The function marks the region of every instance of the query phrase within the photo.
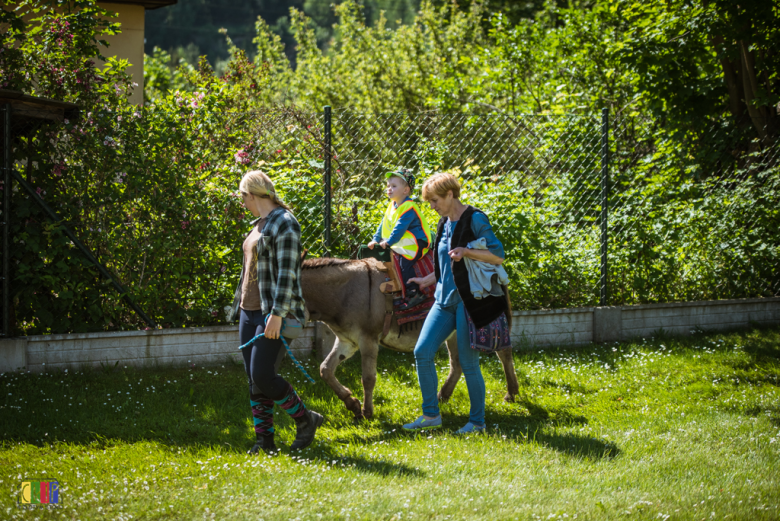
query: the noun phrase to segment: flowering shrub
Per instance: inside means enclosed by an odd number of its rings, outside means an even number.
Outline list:
[[[242,241],[251,216],[245,212],[236,193],[240,177],[249,169],[263,167],[277,178],[281,195],[299,204],[306,194],[299,187],[316,182],[316,170],[309,163],[318,145],[306,136],[306,126],[296,123],[296,113],[250,113],[250,91],[262,87],[266,70],[249,62],[236,48],[225,78],[217,78],[205,60],[187,76],[193,92],[178,91],[161,96],[153,105],[138,107],[126,101],[132,85],[124,70],[126,63],[109,59],[102,70],[90,58],[98,55],[98,36],[117,30],[116,26],[101,20],[110,16],[90,1],[76,1],[55,12],[53,2],[23,1],[16,13],[3,12],[3,20],[13,29],[5,34],[1,65],[6,86],[32,94],[73,101],[83,107],[80,118],[60,125],[44,125],[20,134],[14,144],[16,167],[30,179],[36,190],[120,281],[148,316],[164,327],[223,323],[223,307],[230,303],[240,270]],[[59,225],[49,220],[27,194],[15,187],[12,202],[12,297],[17,334],[136,328],[145,326],[66,237]],[[38,8],[42,9],[28,24],[21,23],[21,16]]]
[[[289,108],[259,109],[257,104],[277,97],[266,90],[269,65],[251,62],[234,46],[224,77],[217,77],[203,58],[196,69],[179,68],[174,84],[188,83],[186,89],[152,92],[149,105],[137,108],[126,101],[133,86],[125,71],[126,61],[108,59],[104,68],[95,67],[99,38],[118,29],[92,0],[54,2],[24,0],[16,12],[2,11],[2,22],[7,28],[0,51],[0,71],[4,87],[78,103],[83,108],[80,119],[19,132],[13,146],[17,167],[33,183],[35,189],[111,271],[150,317],[164,327],[224,323],[223,308],[230,302],[240,270],[241,244],[251,217],[240,206],[236,191],[242,174],[257,167],[268,172],[302,224],[305,246],[316,255],[326,252],[323,242],[322,131],[318,116]],[[523,308],[583,306],[598,303],[600,195],[597,133],[559,118],[550,124],[560,127],[559,139],[542,138],[535,149],[524,144],[521,135],[498,136],[501,126],[487,125],[483,135],[480,120],[452,130],[454,140],[446,145],[411,132],[392,131],[393,117],[343,118],[333,134],[352,141],[334,143],[332,255],[350,258],[371,235],[384,211],[382,160],[405,157],[425,175],[445,168],[463,177],[465,201],[485,209],[506,249],[514,306]],[[639,125],[647,135],[629,144],[629,130],[615,131],[613,181],[609,221],[612,304],[769,295],[778,293],[778,168],[772,146],[762,148],[745,138],[676,136],[650,125]],[[16,333],[27,334],[145,327],[62,232],[17,185],[12,196],[12,296]],[[527,158],[534,167],[502,163],[508,150]],[[482,143],[465,153],[466,143]],[[456,151],[466,154],[457,161],[451,155]],[[425,207],[432,225],[437,217]]]

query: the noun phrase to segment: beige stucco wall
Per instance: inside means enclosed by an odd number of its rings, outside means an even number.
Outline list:
[[[121,33],[116,35],[103,37],[111,46],[100,50],[105,57],[115,56],[126,59],[131,65],[128,70],[132,77],[134,82],[138,84],[130,98],[131,103],[143,104],[143,96],[144,34],[145,8],[140,5],[119,4],[106,2],[99,2],[100,7],[118,13],[118,18],[112,18],[111,21],[121,23]],[[2,8],[9,10],[16,8],[16,4],[10,4]],[[102,60],[95,60],[99,67],[103,65]],[[24,21],[29,22],[31,16],[25,16]]]
[[[121,33],[104,37],[110,47],[102,49],[102,54],[107,57],[115,56],[119,58],[127,59],[131,65],[128,70],[137,86],[130,98],[131,103],[143,104],[143,92],[144,78],[143,74],[144,56],[144,32],[145,10],[143,6],[111,3],[105,2],[99,2],[100,7],[118,13],[118,18],[111,20],[121,24]],[[102,65],[102,61],[98,60],[98,64]]]

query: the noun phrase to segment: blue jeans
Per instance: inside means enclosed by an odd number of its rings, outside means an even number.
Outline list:
[[[470,347],[465,309],[462,302],[454,306],[443,307],[437,301],[432,307],[424,323],[414,351],[418,379],[423,400],[422,405],[424,415],[434,417],[440,414],[437,395],[438,389],[438,380],[434,360],[438,348],[455,329],[457,331],[458,352],[470,399],[470,408],[469,421],[478,425],[484,425],[486,389],[479,363],[479,352]]]

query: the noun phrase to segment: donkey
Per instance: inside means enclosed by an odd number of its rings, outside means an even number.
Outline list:
[[[328,258],[305,259],[302,266],[301,281],[302,291],[311,320],[325,322],[335,334],[337,338],[331,350],[320,366],[320,375],[358,420],[373,417],[373,394],[377,378],[376,368],[379,342],[382,335],[385,317],[386,303],[385,296],[378,288],[387,278],[382,263],[374,259],[352,260]],[[355,354],[359,349],[362,363],[363,406],[350,390],[339,382],[335,375],[338,365]],[[452,334],[446,342],[450,360],[450,370],[438,395],[440,403],[446,402],[451,396],[462,373],[458,355],[456,335]],[[421,328],[412,331],[400,328],[393,318],[388,336],[381,340],[384,346],[397,351],[411,353],[414,349]],[[518,393],[519,385],[515,372],[511,350],[505,350],[497,353],[502,363],[507,383],[507,393],[503,399],[511,403]]]

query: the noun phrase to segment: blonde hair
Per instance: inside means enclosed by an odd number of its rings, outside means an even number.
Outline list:
[[[256,170],[245,173],[241,181],[238,189],[244,193],[250,194],[262,198],[269,198],[276,204],[291,212],[291,208],[279,198],[274,188],[274,184],[268,175],[261,171]]]
[[[446,197],[447,193],[451,190],[455,199],[459,199],[460,195],[460,184],[457,178],[451,174],[447,173],[437,173],[426,180],[422,188],[422,196],[424,200],[428,201],[435,195],[442,197]]]

